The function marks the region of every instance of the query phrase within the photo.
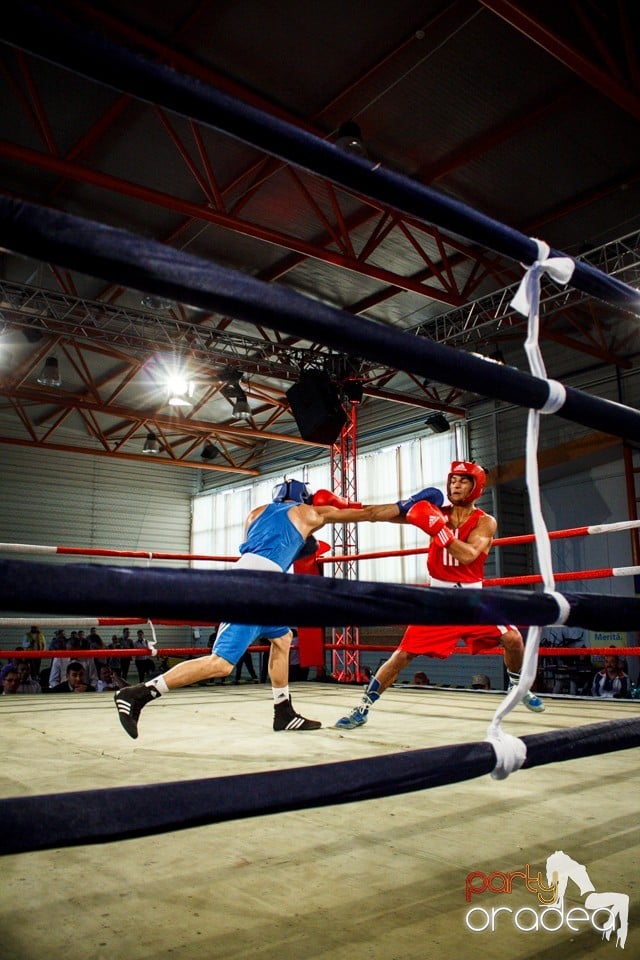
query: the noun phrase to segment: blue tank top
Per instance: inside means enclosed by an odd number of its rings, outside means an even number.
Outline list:
[[[247,531],[247,537],[239,549],[240,554],[250,553],[259,555],[273,561],[284,571],[290,567],[305,541],[302,535],[288,518],[288,512],[295,503],[270,503],[258,518],[251,523]]]

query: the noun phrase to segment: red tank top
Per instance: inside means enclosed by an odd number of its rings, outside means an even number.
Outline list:
[[[463,564],[440,545],[436,539],[432,539],[427,557],[427,568],[430,575],[439,580],[457,583],[465,583],[482,581],[487,554],[483,552],[475,560],[468,564]],[[466,542],[471,532],[477,525],[480,519],[486,515],[484,511],[476,508],[470,516],[458,529],[450,531],[456,539]],[[452,507],[445,507],[441,510],[449,519]]]

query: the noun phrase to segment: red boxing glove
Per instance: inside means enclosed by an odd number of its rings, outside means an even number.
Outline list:
[[[317,507],[330,506],[340,509],[362,509],[362,504],[357,502],[350,502],[328,490],[321,489],[314,494],[312,500],[313,505]]]
[[[454,538],[452,532],[447,526],[447,518],[441,510],[429,501],[425,500],[414,504],[406,515],[406,521],[418,527],[430,536],[436,538],[445,548]]]

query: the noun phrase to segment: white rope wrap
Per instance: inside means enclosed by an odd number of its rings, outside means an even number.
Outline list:
[[[557,604],[559,609],[558,614],[558,619],[551,625],[556,626],[566,625],[571,609],[569,602],[563,595],[552,590],[549,595],[553,597]]]
[[[492,725],[489,729],[485,742],[491,743],[496,755],[496,764],[491,773],[492,778],[498,780],[506,779],[513,772],[521,768],[526,759],[527,752],[525,743],[520,739],[504,732],[497,726]]]
[[[542,413],[556,413],[563,405],[566,398],[566,392],[563,385],[548,379],[538,343],[539,337],[539,308],[541,279],[544,274],[548,274],[552,279],[563,286],[568,283],[575,269],[575,263],[571,258],[565,257],[549,258],[550,248],[546,242],[531,237],[538,247],[538,257],[527,270],[511,303],[511,307],[529,319],[528,336],[524,346],[533,375],[547,381],[549,389],[549,396],[542,409]]]
[[[147,645],[151,652],[153,656],[158,656],[157,638],[153,622],[149,619],[147,622],[152,634],[152,639],[147,641]]]
[[[537,245],[538,255],[535,261],[528,267],[516,293],[511,302],[513,308],[524,316],[530,316],[532,307],[535,303],[537,317],[538,313],[540,281],[543,274],[548,274],[554,281],[563,286],[567,284],[571,278],[575,269],[575,261],[568,257],[549,257],[550,247],[546,242],[535,238],[530,238]]]
[[[566,398],[566,390],[563,384],[553,379],[547,379],[547,383],[549,388],[549,395],[544,405],[539,412],[543,414],[552,414],[558,412],[564,405]]]
[[[545,414],[557,412],[564,404],[566,397],[565,387],[557,381],[548,379],[539,344],[539,305],[541,276],[547,272],[556,282],[565,285],[570,279],[576,266],[571,258],[549,258],[550,248],[545,242],[532,238],[537,245],[538,257],[528,269],[511,304],[518,311],[528,317],[528,332],[525,347],[532,375],[546,381],[548,388],[548,397],[542,409]],[[558,606],[558,625],[565,624],[571,610],[568,601],[555,591],[550,539],[542,512],[539,484],[538,451],[540,412],[531,408],[528,415],[526,445],[526,480],[530,504],[538,563],[545,591],[553,596]],[[503,746],[503,738],[508,737],[500,729],[501,720],[527,696],[536,678],[538,654],[542,633],[541,626],[529,627],[519,681],[511,689],[496,710],[489,730],[488,739],[501,744],[500,749],[504,755],[511,747]],[[498,766],[491,775],[499,779],[507,776],[511,770],[506,768],[509,759],[504,759],[506,772],[502,772],[501,753]]]

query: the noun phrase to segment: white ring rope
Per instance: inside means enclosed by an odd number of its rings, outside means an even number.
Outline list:
[[[527,270],[510,305],[528,318],[528,332],[525,348],[532,374],[547,381],[549,396],[542,410],[542,414],[555,413],[564,405],[566,394],[564,386],[557,381],[548,379],[539,344],[539,307],[541,278],[546,272],[559,284],[565,285],[571,278],[576,264],[569,258],[549,258],[550,248],[545,242],[533,238],[538,246],[538,258]],[[535,539],[536,553],[545,591],[555,598],[558,608],[558,617],[555,625],[564,625],[570,612],[569,604],[555,589],[549,534],[542,513],[539,483],[538,450],[540,411],[531,408],[528,413],[526,447],[526,479]],[[498,763],[492,775],[497,778],[505,778],[516,767],[518,752],[501,730],[501,721],[529,692],[536,676],[538,654],[542,633],[542,627],[532,626],[528,631],[519,682],[512,688],[496,710],[486,737],[495,745],[499,744]]]

